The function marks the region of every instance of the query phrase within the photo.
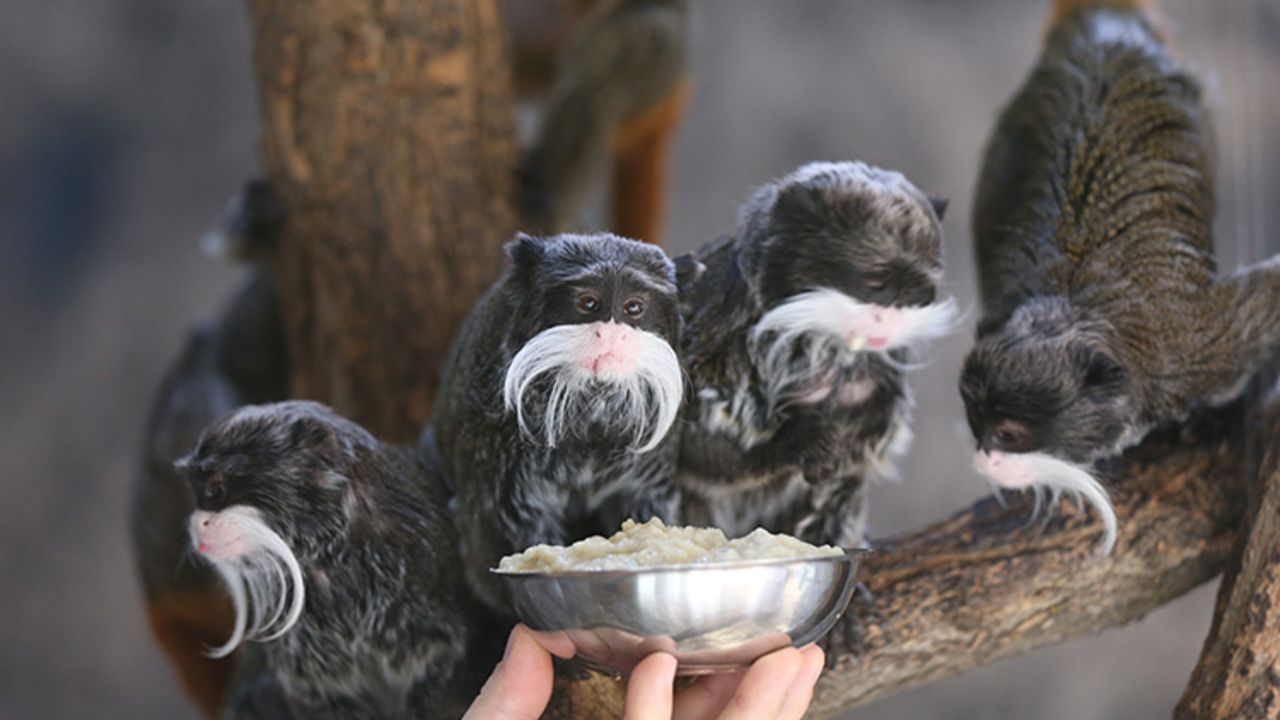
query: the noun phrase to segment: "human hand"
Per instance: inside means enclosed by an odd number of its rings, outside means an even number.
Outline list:
[[[627,684],[625,720],[799,720],[808,707],[825,659],[822,650],[812,645],[801,650],[786,648],[763,656],[745,671],[704,676],[678,693],[674,692],[676,659],[659,651],[645,658],[633,670]],[[568,642],[562,645],[545,636],[540,637],[521,624],[513,629],[505,654],[466,715],[465,720],[530,720],[540,716],[550,699],[554,678],[551,656],[572,657],[573,651]]]

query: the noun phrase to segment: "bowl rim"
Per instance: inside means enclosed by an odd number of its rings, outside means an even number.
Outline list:
[[[657,565],[626,569],[570,570],[546,572],[523,572],[503,571],[497,568],[489,568],[490,573],[504,578],[519,579],[598,578],[617,577],[676,572],[690,572],[720,570],[764,566],[813,563],[818,562],[840,562],[856,564],[873,551],[869,548],[840,548],[844,554],[802,557],[757,559],[749,560],[731,560],[703,563],[686,563]]]

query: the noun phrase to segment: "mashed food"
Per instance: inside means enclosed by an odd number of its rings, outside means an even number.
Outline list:
[[[535,545],[521,553],[501,558],[498,571],[512,573],[607,570],[623,570],[666,565],[701,564],[746,560],[801,558],[844,555],[843,549],[828,546],[816,547],[788,535],[774,534],[760,528],[741,538],[728,540],[722,531],[716,528],[668,527],[658,517],[643,523],[625,520],[621,530],[610,537],[592,536],[568,546]]]

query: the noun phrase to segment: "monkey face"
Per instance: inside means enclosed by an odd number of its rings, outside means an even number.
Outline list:
[[[341,500],[346,466],[353,460],[358,447],[376,447],[376,442],[367,432],[316,403],[288,402],[271,405],[245,407],[206,430],[194,451],[174,464],[193,489],[197,506],[188,523],[193,550],[217,569],[229,589],[236,612],[236,624],[230,641],[214,651],[215,657],[229,654],[244,638],[271,639],[288,630],[301,615],[305,586],[295,549],[328,534],[342,522]]]
[[[859,352],[884,352],[921,343],[948,333],[956,316],[954,300],[937,298],[937,285],[941,275],[940,228],[936,208],[900,174],[856,163],[813,163],[761,191],[748,206],[740,236],[744,271],[755,283],[765,313],[752,331],[753,352],[774,400],[824,396],[811,386],[833,375],[834,366],[853,362]]]
[[[960,385],[969,424],[976,442],[975,468],[998,487],[1035,490],[1038,506],[1042,491],[1048,489],[1054,497],[1064,492],[1082,497],[1097,509],[1106,529],[1100,548],[1108,552],[1116,539],[1116,518],[1105,489],[1089,469],[1093,461],[1117,452],[1135,426],[1128,377],[1123,365],[1109,349],[1103,333],[1070,308],[1064,299],[1036,299],[1009,315],[979,324],[977,344],[966,359]]]
[[[1014,453],[1044,452],[1071,462],[1085,464],[1114,452],[1132,424],[1130,390],[1125,370],[1100,335],[1061,316],[1051,305],[1023,307],[1007,321],[980,325],[978,342],[966,359],[960,384],[968,421],[980,451]]]
[[[934,303],[942,270],[940,217],[944,201],[932,202],[900,174],[853,162],[839,163],[811,163],[763,190],[747,205],[744,230],[751,247],[743,249],[766,310],[808,291],[823,288],[833,289],[863,304],[899,308],[921,307]]]
[[[504,401],[526,434],[553,448],[563,438],[591,432],[598,443],[615,436],[641,452],[654,448],[665,436],[678,412],[684,381],[674,349],[680,330],[674,265],[659,248],[609,235],[584,236],[564,235],[543,239],[519,235],[507,246],[513,266],[508,285],[514,315],[507,345],[514,352],[504,383]]]
[[[680,321],[677,305],[674,264],[658,247],[610,235],[561,235],[541,239],[519,233],[506,247],[512,262],[511,283],[514,304],[519,308],[520,316],[513,319],[514,340],[519,344],[543,330],[560,325],[599,324],[615,323],[651,333],[673,344],[678,340]]]
[[[376,442],[367,432],[315,402],[290,402],[245,407],[207,429],[192,453],[178,461],[177,468],[192,486],[198,511],[214,515],[236,506],[255,508],[283,533],[292,534],[300,528],[307,530],[320,519],[328,516],[344,482],[344,472],[356,445],[376,446]]]

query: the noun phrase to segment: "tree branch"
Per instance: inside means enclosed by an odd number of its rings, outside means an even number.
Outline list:
[[[1273,441],[1259,446],[1263,452],[1257,473],[1256,502],[1251,503],[1247,535],[1241,535],[1218,597],[1214,621],[1201,656],[1174,716],[1181,720],[1277,717],[1280,708],[1280,634],[1274,629],[1280,626],[1280,447],[1273,440],[1280,437],[1280,403],[1276,403],[1255,420],[1263,440]]]
[[[988,499],[944,522],[890,542],[870,557],[864,578],[875,599],[872,607],[853,607],[841,623],[862,623],[864,646],[855,658],[851,648],[842,648],[837,667],[822,678],[814,701],[815,714],[828,714],[1041,647],[1133,621],[1217,575],[1226,561],[1245,507],[1243,449],[1247,441],[1238,404],[1153,437],[1125,457],[1112,493],[1121,522],[1119,542],[1111,556],[1097,557],[1094,548],[1101,535],[1101,524],[1065,502],[1044,529],[1026,525],[1030,510],[1026,502],[1005,508]]]

